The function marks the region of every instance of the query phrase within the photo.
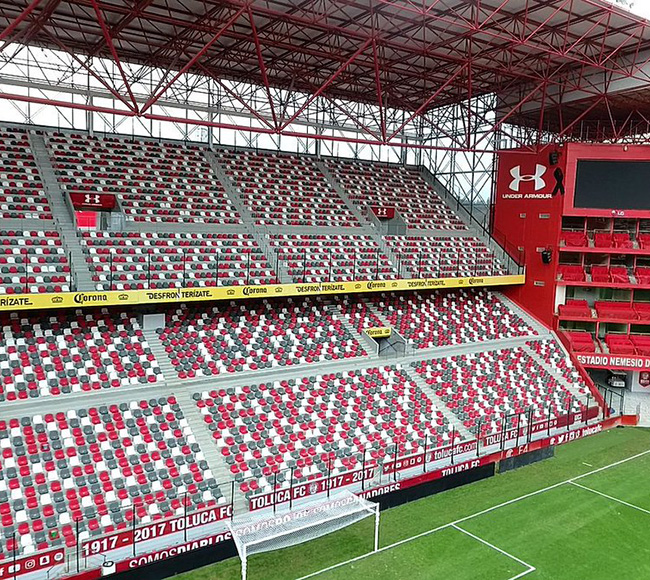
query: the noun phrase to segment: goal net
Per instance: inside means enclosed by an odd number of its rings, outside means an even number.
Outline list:
[[[366,500],[348,491],[342,490],[325,499],[306,501],[294,510],[278,512],[274,515],[249,513],[230,522],[229,527],[242,564],[242,580],[246,579],[248,557],[252,555],[288,547],[320,537],[358,522],[370,516],[375,516],[374,539],[374,550],[378,550],[379,514],[379,505]]]

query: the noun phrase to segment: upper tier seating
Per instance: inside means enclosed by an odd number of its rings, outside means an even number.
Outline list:
[[[395,207],[409,228],[453,230],[466,230],[466,226],[447,206],[436,193],[419,175],[416,170],[410,170],[400,165],[391,165],[354,161],[329,159],[325,162],[336,180],[341,183],[350,199],[361,208],[362,212],[367,216],[370,207]]]
[[[150,288],[213,286],[256,284],[273,284],[277,282],[276,274],[270,267],[262,251],[249,234],[223,234],[199,233],[193,234],[169,233],[100,232],[83,232],[82,244],[94,274],[93,278],[98,290],[125,290]]]
[[[0,294],[59,292],[71,291],[71,280],[70,267],[59,234],[55,231],[0,230]]]
[[[317,479],[328,475],[332,477],[355,468],[374,466],[385,456],[394,456],[395,448],[400,456],[415,453],[423,448],[425,436],[430,449],[449,444],[451,428],[442,414],[399,365],[327,374],[306,378],[277,381],[238,389],[225,387],[193,396],[232,474],[247,496],[272,491],[275,481],[280,489],[290,487],[292,467],[294,482]]]
[[[376,309],[409,343],[417,348],[429,348],[489,340],[531,335],[536,334],[518,315],[513,312],[490,291],[482,290],[442,291],[424,294],[413,293],[405,294],[383,294],[372,297],[372,304]]]
[[[568,299],[564,305],[559,305],[558,307],[559,315],[567,317],[592,318],[592,312],[586,300],[574,300]]]
[[[495,275],[504,275],[509,274],[507,270],[487,247],[478,238],[470,237],[433,237],[411,236],[384,236],[385,243],[392,252],[398,264],[402,277],[411,276],[417,278],[439,278]]]
[[[241,223],[241,219],[199,148],[144,140],[130,140],[112,137],[101,138],[84,135],[53,134],[46,137],[52,159],[52,166],[63,189],[70,192],[110,193],[118,196],[127,219],[138,222],[170,222],[228,224]]]
[[[521,347],[509,349],[503,349],[414,363],[415,369],[463,423],[465,427],[477,435],[483,436],[501,432],[503,418],[515,414],[520,414],[525,422],[525,416],[532,408],[532,423],[541,421],[549,417],[584,412],[586,408],[582,401],[588,391],[584,384],[577,385],[577,396],[539,364]]]
[[[106,311],[79,310],[50,316],[32,316],[15,313],[2,319],[3,333],[0,339],[0,401],[30,398],[74,392],[87,392],[98,389],[152,383],[160,379],[161,371],[136,320],[124,314],[118,319]]]
[[[376,316],[369,306],[368,302],[360,298],[359,299],[345,295],[334,295],[333,298],[342,314],[353,327],[360,333],[369,328],[375,328],[384,327],[384,322]]]
[[[10,559],[15,548],[17,555],[28,554],[50,547],[74,547],[77,542],[75,530],[79,529],[79,542],[113,531],[131,529],[133,519],[139,524],[146,523],[226,502],[175,397],[115,405],[84,408],[65,412],[36,414],[0,422],[0,448],[2,455],[2,469],[0,473],[0,515],[3,529],[0,538],[0,558]]]
[[[319,299],[289,299],[285,301],[233,302],[212,307],[183,305],[169,317],[165,328],[158,331],[164,346],[181,378],[189,378],[301,364],[366,356],[366,352],[343,324],[340,318],[329,312]]]
[[[0,130],[0,217],[15,219],[39,219],[52,220],[52,214],[30,146],[27,133],[20,131],[8,131]]]
[[[220,150],[216,154],[219,161],[240,191],[243,199],[257,223],[263,225],[313,226],[356,226],[360,225],[312,160],[307,157],[300,157],[281,154],[261,154],[250,151],[236,151]]]
[[[294,282],[318,282],[378,279],[393,279],[398,276],[395,268],[370,236],[356,235],[301,235],[279,234],[269,236],[269,241]]]
[[[564,333],[567,337],[571,346],[572,351],[577,352],[585,352],[589,353],[596,352],[596,345],[591,333],[584,331],[564,331]]]

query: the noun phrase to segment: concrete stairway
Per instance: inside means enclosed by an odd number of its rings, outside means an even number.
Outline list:
[[[550,374],[563,386],[568,389],[575,398],[580,400],[585,403],[587,398],[579,394],[577,386],[569,381],[552,366],[541,357],[531,348],[527,346],[521,347],[543,368]]]
[[[208,162],[216,176],[223,186],[230,200],[241,217],[244,223],[250,225],[254,225],[254,220],[248,208],[245,204],[237,188],[223,168],[212,151],[205,149],[203,151],[204,156]]]
[[[49,202],[58,230],[62,237],[62,241],[70,256],[71,262],[71,267],[75,280],[74,289],[81,291],[92,291],[96,289],[90,272],[73,217],[54,173],[43,137],[29,131],[29,138],[33,154],[44,185],[44,190]]]
[[[461,421],[435,393],[422,377],[412,368],[407,367],[407,372],[409,376],[422,391],[429,397],[436,407],[448,421],[451,427],[455,427],[457,432],[459,433],[463,440],[473,440],[475,436],[463,425]]]
[[[330,303],[325,306],[326,312],[332,316],[332,317],[341,321],[343,325],[364,348],[368,354],[370,359],[371,360],[377,357],[377,343],[364,332],[358,332],[357,330],[347,319],[341,312],[339,308],[334,304]]]
[[[170,359],[156,331],[154,330],[143,330],[143,334],[146,339],[149,346],[157,361],[162,372],[165,383],[169,386],[173,388],[179,387],[181,384],[181,380],[172,364]]]
[[[521,318],[538,334],[540,338],[548,338],[552,337],[551,331],[523,310],[513,301],[500,292],[492,291],[496,296],[500,300],[511,310]]]
[[[344,189],[334,177],[329,170],[323,161],[318,160],[314,162],[324,176],[329,185],[335,190],[345,205],[352,213],[363,227],[372,230],[372,225],[369,221],[354,204],[347,195]]]
[[[222,492],[229,503],[233,492],[233,487],[231,483],[232,477],[225,462],[219,453],[218,449],[193,397],[193,391],[185,390],[177,395],[177,397],[192,431],[215,478],[219,484]],[[248,502],[236,484],[234,488],[234,505],[235,513],[240,513],[247,510]]]

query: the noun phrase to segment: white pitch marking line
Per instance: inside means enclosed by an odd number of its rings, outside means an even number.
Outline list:
[[[621,504],[650,515],[650,510],[641,507],[601,492],[589,487],[573,482],[568,482],[572,485],[582,489],[598,495],[610,500]]]
[[[509,558],[517,562],[528,569],[513,578],[519,578],[526,574],[536,570],[536,568],[515,556],[496,546],[476,535],[456,525],[452,525],[451,527],[496,551]]]
[[[306,580],[340,567],[359,561],[368,557],[418,539],[446,528],[462,523],[500,508],[540,494],[573,482],[577,480],[614,467],[644,456],[650,454],[650,449],[644,451],[629,457],[566,480],[501,503],[476,513],[426,531],[385,546],[378,549],[330,566],[320,570],[298,578],[297,580]]]
[[[588,467],[593,467],[593,465],[585,462],[582,462],[582,464]]]

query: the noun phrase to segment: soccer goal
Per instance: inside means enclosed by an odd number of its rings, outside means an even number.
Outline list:
[[[271,516],[252,513],[236,519],[228,524],[241,561],[242,580],[247,579],[247,561],[250,556],[299,544],[325,535],[351,525],[371,516],[375,516],[374,537],[374,551],[378,550],[380,506],[347,491],[343,490],[324,499],[307,501],[292,511],[285,511]]]

